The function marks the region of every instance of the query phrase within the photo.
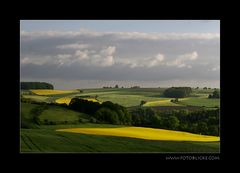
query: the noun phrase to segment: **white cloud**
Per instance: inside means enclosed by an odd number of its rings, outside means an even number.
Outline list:
[[[218,65],[214,67],[210,70],[215,71],[220,70],[220,65]]]
[[[70,65],[72,63],[71,59],[72,55],[68,54],[59,54],[58,56],[57,54],[57,59],[56,63],[60,65],[65,65],[66,64]]]
[[[218,33],[153,33],[133,32],[98,32],[85,29],[82,29],[78,31],[71,31],[67,32],[61,31],[45,31],[31,32],[21,31],[20,34],[22,39],[30,39],[43,38],[64,37],[71,38],[84,36],[87,37],[94,37],[111,36],[115,37],[117,39],[136,39],[157,40],[179,40],[190,39],[205,40],[220,39],[220,34]]]
[[[155,57],[150,59],[149,63],[146,64],[147,67],[151,67],[156,66],[161,64],[164,59],[164,55],[162,54],[157,54]]]
[[[42,65],[46,64],[50,62],[51,62],[51,57],[49,56],[45,56],[43,57],[32,58],[26,57],[22,58],[20,61],[21,64],[29,64]]]
[[[82,60],[87,59],[89,58],[88,54],[88,50],[83,50],[85,51],[79,50],[78,49],[75,53],[75,57],[76,56],[78,60]]]
[[[104,66],[112,66],[114,63],[114,56],[113,56],[116,50],[116,47],[114,46],[108,46],[107,48],[103,48],[99,53],[100,54],[96,54],[91,57],[93,58],[92,61],[95,65]]]
[[[167,62],[166,65],[169,66],[175,66],[179,68],[185,67],[192,68],[192,66],[185,64],[189,62],[189,61],[193,61],[197,59],[198,58],[198,54],[195,50],[194,52],[181,55],[173,61]]]
[[[106,48],[102,50],[101,49],[101,54],[104,55],[111,55],[115,53],[116,49],[116,47],[112,46],[110,46]]]
[[[56,48],[63,49],[84,49],[89,48],[89,45],[87,44],[83,44],[73,43],[75,44],[70,44],[60,45],[56,46]]]
[[[131,68],[142,67],[146,67],[148,68],[156,66],[163,64],[163,62],[165,58],[166,57],[162,54],[160,53],[154,56],[155,57],[141,58],[137,58],[139,59],[133,58],[120,58],[116,60],[118,64],[125,65],[129,66]]]

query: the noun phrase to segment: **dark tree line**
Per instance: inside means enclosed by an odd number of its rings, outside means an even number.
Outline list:
[[[191,87],[173,87],[166,89],[163,93],[163,94],[165,97],[176,98],[180,98],[187,97],[191,94],[192,90]]]
[[[49,104],[43,103],[34,103],[39,105],[37,108],[32,110],[31,114],[34,115],[30,121],[35,124],[41,124],[38,117],[41,113],[41,112],[47,108],[46,105],[57,105],[77,111],[85,113],[90,115],[90,122],[95,123],[101,123],[118,124],[140,126],[147,127],[160,128],[164,129],[185,131],[195,133],[209,135],[219,136],[219,109],[211,110],[199,110],[195,111],[181,110],[174,110],[162,111],[154,110],[151,108],[138,107],[128,111],[126,107],[108,101],[101,104],[97,102],[90,101],[79,98],[73,98],[69,105],[53,103]],[[22,120],[23,123],[22,126],[26,126],[30,120]]]
[[[25,90],[34,89],[54,89],[53,85],[49,83],[43,82],[22,82],[20,83],[21,89]]]
[[[218,136],[219,134],[219,109],[213,110],[202,110],[190,112],[186,110],[178,110],[159,112],[160,111],[155,111],[151,108],[137,108],[137,109],[131,111],[132,119],[132,125],[159,128],[167,129],[172,130],[177,130],[184,131],[201,134]]]
[[[216,89],[213,93],[208,96],[208,98],[220,98],[220,92],[217,90]]]
[[[104,102],[101,104],[97,102],[94,102],[78,98],[73,98],[70,103],[69,106],[69,108],[74,110],[77,111],[85,113],[90,115],[97,120],[97,122],[101,123],[120,124],[131,124],[131,117],[129,113],[126,108],[118,104],[115,104],[109,101]]]

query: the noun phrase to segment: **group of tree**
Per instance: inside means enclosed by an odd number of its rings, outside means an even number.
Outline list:
[[[208,87],[210,88],[204,87],[203,88],[204,90],[208,90],[209,89],[210,90],[212,88]]]
[[[140,88],[140,86],[133,86],[130,88],[137,89],[135,88]]]
[[[126,108],[118,104],[115,104],[109,101],[104,102],[101,104],[97,102],[94,102],[78,98],[73,98],[70,103],[69,106],[70,109],[88,114],[97,120],[97,122],[101,123],[120,124],[127,124],[125,125],[131,124],[131,117],[129,113]]]
[[[104,89],[111,88],[120,88],[118,85],[117,83],[114,87],[108,86],[103,86]],[[125,88],[123,86],[121,88]]]
[[[194,111],[190,112],[186,110],[181,110],[167,111],[161,112],[155,111],[151,108],[144,108],[140,107],[136,109],[131,111],[132,119],[132,125],[149,127],[166,129],[173,130],[177,130],[184,131],[201,134],[218,136],[219,134],[219,109],[213,110],[204,110]]]
[[[22,82],[21,81],[20,86],[22,90],[37,89],[54,89],[53,85],[49,83],[43,82]]]
[[[192,90],[191,87],[173,87],[166,89],[163,93],[163,94],[165,97],[176,98],[180,98],[187,97],[191,94]]]
[[[220,94],[219,90],[215,90],[215,91],[207,97],[209,98],[211,99],[212,98],[220,98]]]

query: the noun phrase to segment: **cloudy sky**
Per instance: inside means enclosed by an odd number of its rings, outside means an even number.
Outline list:
[[[56,89],[95,88],[105,86],[112,86],[116,84],[126,87],[137,85],[144,87],[192,86],[206,87],[219,87],[220,83],[220,21],[214,20],[140,20],[73,20],[60,20],[56,21],[52,20],[20,20],[20,57],[21,81],[40,81],[53,83]]]

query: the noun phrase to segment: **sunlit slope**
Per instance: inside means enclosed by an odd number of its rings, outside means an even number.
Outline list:
[[[56,90],[42,89],[38,89],[36,90],[31,90],[32,92],[38,95],[49,95],[60,94],[77,93],[80,91],[76,90]]]
[[[55,102],[61,104],[62,104],[66,103],[68,106],[71,101],[72,97],[61,97],[63,98],[56,99]]]
[[[152,106],[150,107],[155,106],[181,106],[183,105],[176,104],[170,101],[170,99],[166,100],[162,100],[154,101],[150,101],[144,104],[143,106]]]
[[[175,141],[190,141],[207,142],[220,141],[220,138],[218,137],[213,136],[199,135],[186,132],[177,131],[169,130],[158,129],[141,127],[124,127],[120,128],[79,128],[59,129],[55,131],[78,133],[97,135],[115,136],[124,137],[137,138],[141,139],[154,140]]]
[[[71,99],[74,97],[61,97],[63,98],[56,99],[55,102],[61,104],[62,104],[66,103],[68,106],[71,101]],[[82,99],[94,102],[98,102],[101,103],[99,101],[93,98],[80,98]]]

